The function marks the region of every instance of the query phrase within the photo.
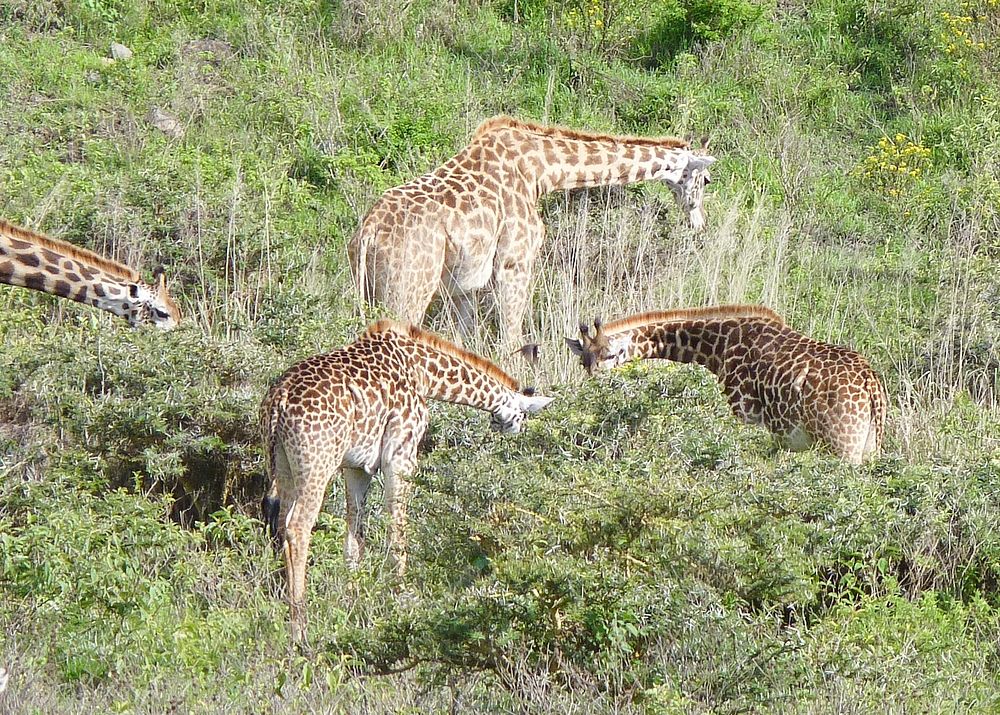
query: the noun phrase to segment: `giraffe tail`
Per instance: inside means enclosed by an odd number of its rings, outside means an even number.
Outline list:
[[[261,509],[262,519],[265,525],[267,533],[276,541],[278,537],[278,521],[280,510],[280,500],[276,493],[275,485],[272,483],[271,490],[262,498],[261,505]]]
[[[277,427],[277,416],[283,402],[283,393],[278,387],[274,387],[262,406],[261,415],[261,434],[265,452],[266,469],[270,482],[269,488],[261,501],[261,517],[267,531],[277,544],[279,536],[279,528],[280,500],[277,487],[280,466],[278,462],[280,445],[278,440]]]
[[[370,305],[374,303],[374,289],[370,276],[371,270],[368,264],[368,249],[372,239],[363,225],[355,236],[349,247],[349,258],[355,284],[360,298],[363,305]]]

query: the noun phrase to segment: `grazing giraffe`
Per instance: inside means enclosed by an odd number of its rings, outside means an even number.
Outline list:
[[[572,352],[580,357],[589,374],[597,369],[614,367],[634,358],[655,358],[700,364],[715,373],[735,415],[747,423],[762,425],[772,431],[787,449],[803,450],[817,441],[827,444],[835,454],[855,465],[878,453],[882,444],[888,399],[881,381],[863,356],[848,348],[820,342],[791,330],[777,313],[763,306],[728,305],[638,314],[603,325],[596,319],[592,336],[586,323],[580,326],[581,340],[565,339]]]
[[[702,203],[713,157],[691,153],[687,142],[676,138],[619,136],[547,126],[499,115],[482,123],[466,147],[435,170],[384,193],[370,211],[347,246],[354,278],[364,302],[382,304],[402,320],[419,325],[436,292],[454,304],[460,330],[468,335],[474,322],[474,294],[492,280],[504,345],[521,345],[522,321],[529,304],[534,263],[545,233],[537,201],[551,191],[656,180],[665,181],[693,228],[700,231],[706,223]]]
[[[416,464],[417,446],[428,425],[427,398],[462,404],[491,412],[493,427],[506,433],[518,433],[527,414],[538,412],[552,400],[526,388],[489,361],[420,328],[385,320],[372,324],[356,342],[344,348],[307,359],[288,369],[270,389],[261,407],[262,436],[272,485],[263,505],[264,516],[283,551],[293,641],[304,637],[306,564],[312,529],[323,503],[328,483],[339,469],[345,476],[347,527],[345,557],[350,567],[356,568],[364,553],[366,497],[372,477],[380,468],[384,478],[385,507],[390,514],[389,542],[397,573],[401,576],[406,568],[406,509],[409,490],[407,479]]]
[[[162,271],[156,271],[156,286],[143,283],[135,270],[86,249],[27,230],[0,219],[0,283],[32,289],[93,306],[128,320],[131,326],[150,323],[161,329],[168,330],[177,326],[180,316],[179,309],[168,293]]]

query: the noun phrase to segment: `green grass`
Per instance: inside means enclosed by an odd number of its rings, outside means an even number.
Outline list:
[[[187,321],[170,335],[134,330],[91,309],[10,287],[0,290],[0,660],[11,676],[0,709],[13,712],[430,712],[984,712],[998,709],[1000,370],[998,11],[992,4],[824,1],[803,6],[726,0],[588,3],[223,2],[90,0],[30,3],[0,6],[0,215],[138,266],[146,275],[163,262]],[[264,479],[255,413],[268,383],[294,360],[347,343],[364,327],[347,271],[345,242],[380,192],[435,166],[464,144],[481,119],[500,112],[607,131],[707,136],[715,156],[705,235],[690,235],[663,187],[643,186],[552,195],[541,204],[547,233],[528,330],[544,347],[537,370],[494,356],[560,399],[517,437],[495,435],[480,414],[435,405],[411,508],[411,575],[401,592],[385,571],[385,519],[373,509],[369,560],[352,576],[343,564],[343,492],[336,478],[314,539],[310,572],[310,650],[290,652],[277,561],[255,517]],[[884,378],[892,399],[886,450],[873,464],[854,470],[822,453],[781,452],[765,432],[736,423],[710,375],[688,367],[640,365],[588,382],[561,343],[581,318],[720,301],[766,302],[805,333],[862,350]],[[929,151],[918,175],[893,173],[881,140],[899,135]],[[145,119],[154,105],[179,118],[185,135],[169,139]],[[107,63],[110,42],[128,44],[132,60]],[[488,329],[472,345],[492,353]],[[450,332],[446,316],[436,314],[430,327]]]

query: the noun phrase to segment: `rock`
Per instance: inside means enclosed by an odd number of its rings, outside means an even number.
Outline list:
[[[110,48],[110,55],[115,60],[128,60],[133,57],[133,53],[129,48],[122,44],[116,42],[112,42]]]
[[[180,121],[159,107],[153,106],[147,115],[146,119],[155,127],[171,138],[180,138],[184,135],[184,130]]]

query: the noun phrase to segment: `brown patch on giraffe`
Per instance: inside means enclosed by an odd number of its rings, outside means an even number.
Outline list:
[[[459,359],[484,374],[496,380],[508,389],[519,392],[521,388],[519,382],[489,360],[462,348],[436,335],[413,325],[406,324],[391,320],[385,319],[376,322],[365,331],[364,336],[368,337],[387,332],[393,332],[409,338],[415,342],[428,346]]]
[[[681,138],[665,136],[657,137],[627,136],[618,136],[605,133],[580,130],[558,125],[545,125],[527,120],[516,119],[506,115],[498,115],[482,122],[472,137],[473,142],[489,133],[513,129],[544,136],[574,140],[623,143],[642,146],[689,148],[691,143]]]
[[[783,318],[773,310],[759,305],[732,304],[728,305],[680,309],[665,311],[653,311],[630,316],[607,323],[603,327],[605,333],[613,333],[627,330],[651,323],[688,321],[689,320],[713,320],[745,318],[757,318],[785,325]]]
[[[26,274],[23,279],[25,287],[37,290],[43,290],[46,284],[46,280],[43,274],[39,273],[32,273],[30,274]]]
[[[42,234],[14,225],[0,218],[0,233],[6,235],[15,249],[20,250],[31,249],[33,245],[58,252],[59,254],[87,264],[114,277],[137,282],[140,278],[138,272],[131,268],[86,249],[70,243],[51,238]]]

